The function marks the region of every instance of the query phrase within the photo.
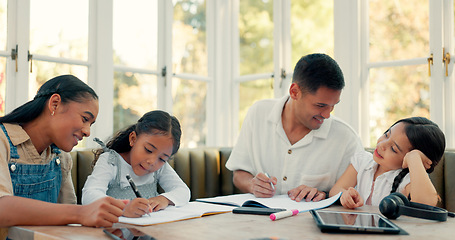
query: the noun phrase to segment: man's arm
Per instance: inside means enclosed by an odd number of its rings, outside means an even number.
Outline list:
[[[251,187],[252,183],[252,180],[254,176],[250,173],[242,170],[235,170],[233,173],[233,182],[236,187],[240,190],[245,193],[252,193]]]
[[[234,185],[244,193],[251,193],[258,197],[262,197],[264,198],[269,197],[273,197],[275,193],[275,189],[270,184],[276,185],[277,181],[276,177],[269,178],[263,173],[259,173],[255,176],[248,172],[241,170],[235,170],[234,172],[233,181]]]

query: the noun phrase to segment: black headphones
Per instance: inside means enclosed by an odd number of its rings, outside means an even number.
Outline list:
[[[379,207],[381,213],[385,216],[390,219],[395,219],[402,215],[426,219],[430,220],[445,221],[447,220],[447,216],[455,217],[455,213],[448,212],[447,210],[441,208],[409,201],[406,196],[400,193],[395,192],[381,200]]]

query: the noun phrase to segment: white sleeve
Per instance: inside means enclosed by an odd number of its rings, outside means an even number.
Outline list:
[[[232,171],[238,170],[242,170],[250,173],[255,175],[257,171],[252,158],[252,154],[253,130],[253,124],[255,120],[255,105],[253,105],[247,113],[243,123],[236,143],[234,147],[231,152],[230,156],[226,164],[226,168]]]
[[[117,171],[117,167],[113,165],[108,163],[107,161],[109,157],[109,153],[105,153],[100,156],[93,170],[92,174],[88,177],[82,190],[82,204],[84,205],[89,204],[103,197],[107,196],[106,194],[108,187],[109,183],[115,178]]]
[[[188,203],[190,199],[191,195],[190,190],[188,187],[178,175],[172,167],[166,162],[162,167],[162,168],[158,177],[158,182],[165,192],[161,195],[167,198],[175,204],[175,206],[182,206]]]
[[[368,152],[364,150],[356,153],[355,153],[351,159],[351,163],[357,172],[364,170],[370,163],[371,154]]]
[[[358,153],[361,152],[365,152],[365,150],[363,146],[359,137],[353,133],[350,133],[348,138],[343,139],[343,141],[347,141],[346,149],[345,150],[340,167],[339,171],[337,173],[337,179],[339,179],[345,171],[349,165],[351,163],[358,172],[357,164],[352,161],[359,161],[358,158],[359,158]]]
[[[354,168],[358,173],[359,171],[360,163],[358,158],[358,154],[354,154],[351,159],[351,163]]]

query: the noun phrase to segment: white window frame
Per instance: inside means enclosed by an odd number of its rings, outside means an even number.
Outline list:
[[[238,133],[239,125],[238,121],[239,99],[239,87],[242,82],[253,81],[273,77],[273,94],[275,98],[281,97],[288,93],[288,91],[292,76],[293,66],[291,66],[291,48],[290,25],[290,12],[291,1],[289,0],[273,1],[273,15],[274,33],[273,31],[274,43],[273,57],[274,67],[273,72],[267,73],[252,74],[239,76],[239,53],[240,49],[239,42],[238,24],[239,12],[239,0],[234,0],[232,7],[232,25],[231,27],[232,33],[230,38],[232,42],[232,49],[231,53],[232,63],[232,85],[231,89],[233,94],[231,103],[232,103],[233,112],[231,119],[231,142],[229,146],[235,144]],[[286,77],[282,80],[282,70],[286,72]]]
[[[28,69],[29,69],[27,58],[28,58],[28,54],[30,19],[30,5],[29,0],[18,0],[16,1],[8,0],[7,7],[8,20],[7,31],[7,52],[11,53],[11,49],[16,49],[16,44],[18,48],[17,56],[16,60],[12,60],[11,55],[7,58],[6,65],[6,77],[7,81],[6,88],[6,103],[5,107],[6,113],[10,112],[18,106],[28,101],[29,83]],[[17,72],[16,69],[16,64],[17,66]]]
[[[99,97],[100,111],[97,121],[104,124],[94,125],[91,129],[91,136],[106,137],[112,134],[112,109],[102,107],[104,106],[113,106],[113,84],[111,80],[113,75],[112,64],[104,59],[112,59],[112,11],[106,11],[112,8],[112,1],[106,0],[100,0],[98,1],[89,1],[89,22],[88,61],[81,61],[55,58],[32,53],[33,59],[58,63],[73,64],[88,67],[88,83],[97,93]],[[7,94],[6,105],[6,113],[10,112],[16,108],[29,100],[29,66],[28,56],[30,37],[29,33],[30,25],[30,0],[9,0],[7,7],[8,20],[7,47],[8,51],[18,46],[17,69],[16,73],[16,60],[12,60],[11,56],[7,57],[7,63],[6,74],[7,81],[6,90]],[[87,147],[95,146],[93,141],[87,141]]]
[[[228,1],[220,0],[206,0],[207,18],[208,76],[204,77],[185,74],[174,75],[172,68],[172,35],[173,5],[172,1],[158,1],[158,36],[158,70],[167,67],[167,75],[162,77],[160,71],[151,73],[157,75],[158,108],[171,112],[173,103],[171,94],[173,77],[196,80],[207,82],[207,130],[206,146],[231,146],[235,144],[238,132],[239,83],[274,75],[274,97],[279,98],[287,93],[293,69],[291,61],[290,12],[291,0],[274,1],[274,69],[272,73],[244,76],[238,76],[238,16],[239,0]],[[366,145],[369,137],[367,93],[368,85],[368,58],[368,16],[366,0],[334,0],[334,56],[343,70],[347,82],[342,94],[342,100],[335,110],[337,116],[343,119],[357,131]],[[86,63],[74,63],[88,66],[88,82],[100,96],[100,112],[96,123],[91,130],[92,136],[106,138],[112,135],[113,123],[113,76],[115,68],[112,61],[113,4],[111,0],[89,1],[89,57]],[[432,79],[431,96],[439,96],[431,101],[431,119],[438,123],[446,134],[447,147],[455,147],[455,110],[453,93],[455,89],[453,69],[454,62],[454,37],[453,0],[430,1],[430,15],[442,14],[442,19],[431,17],[431,26],[440,25],[439,30],[431,30],[431,51],[437,64],[432,66],[432,74],[439,79],[439,85]],[[8,0],[8,22],[7,51],[0,54],[7,59],[6,113],[11,111],[28,100],[29,63],[27,59],[29,39],[30,0]],[[449,77],[441,77],[445,72],[441,59],[443,54],[440,50],[442,45],[451,55]],[[18,72],[15,71],[16,62],[9,56],[11,50],[18,44]],[[282,83],[281,69],[285,70],[287,75]],[[35,58],[46,60],[44,56],[35,55]],[[87,141],[88,148],[94,146],[91,141]]]
[[[398,61],[388,63],[368,64],[368,0],[335,0],[334,4],[335,36],[335,58],[343,70],[347,84],[343,91],[342,100],[336,109],[337,115],[351,125],[360,135],[364,145],[369,146],[368,72],[370,68],[384,66],[397,66],[405,63]],[[430,8],[430,47],[428,57],[432,52],[435,64],[431,68],[432,75],[430,86],[431,95],[430,118],[439,125],[446,135],[447,147],[451,148],[455,147],[454,138],[454,127],[455,115],[453,106],[454,100],[452,96],[454,91],[453,66],[454,61],[450,61],[449,76],[444,76],[445,71],[442,62],[442,50],[443,46],[453,56],[454,43],[453,36],[454,23],[453,16],[453,0],[433,1],[429,0]],[[426,57],[412,61],[418,64],[426,64]],[[436,17],[442,14],[444,18]]]

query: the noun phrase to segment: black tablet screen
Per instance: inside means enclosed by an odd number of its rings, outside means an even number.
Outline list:
[[[397,228],[389,223],[388,221],[383,219],[379,214],[346,212],[339,212],[321,211],[317,211],[318,214],[322,223],[325,225],[342,226],[357,228],[373,229],[377,228],[384,229],[388,229],[392,230]]]

